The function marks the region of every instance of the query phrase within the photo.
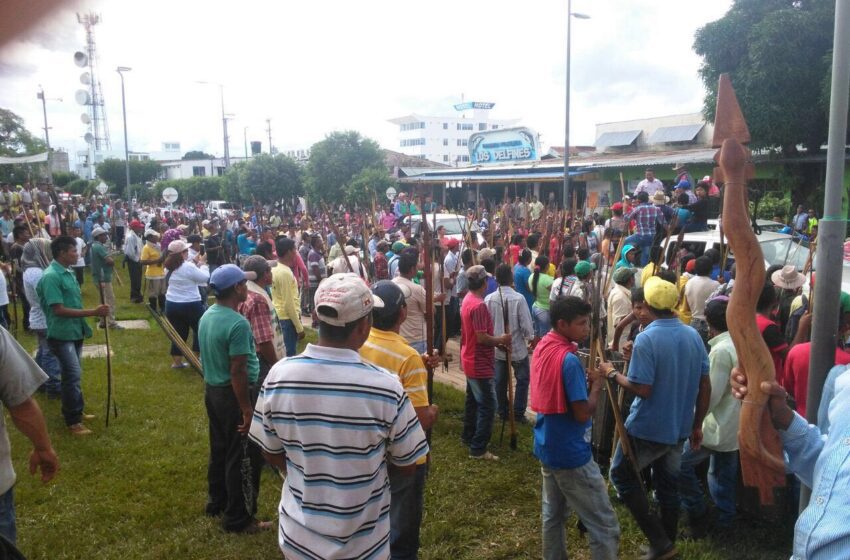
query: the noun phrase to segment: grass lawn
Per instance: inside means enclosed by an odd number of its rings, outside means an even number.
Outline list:
[[[19,477],[16,489],[19,546],[29,559],[76,559],[95,560],[148,558],[231,559],[279,558],[275,531],[247,537],[222,533],[216,522],[203,516],[206,492],[207,426],[201,378],[191,369],[171,371],[167,339],[152,320],[150,331],[112,331],[114,386],[120,415],[105,429],[103,420],[106,392],[106,359],[84,360],[83,385],[87,411],[98,415],[98,419],[87,424],[96,434],[82,439],[70,437],[62,421],[59,402],[38,396],[62,467],[56,479],[46,486],[26,472],[29,443],[19,432],[10,427],[14,463]],[[433,435],[433,465],[426,492],[421,557],[428,560],[540,558],[540,467],[531,454],[531,430],[521,425],[518,451],[498,447],[498,423],[492,450],[503,458],[499,463],[470,462],[459,440],[462,419],[463,393],[438,384],[435,400],[441,407],[441,415]],[[739,535],[680,545],[681,559],[777,559],[790,557],[791,526],[743,524]],[[259,518],[275,518],[281,482],[277,475],[264,471],[259,502]],[[643,539],[625,509],[616,505],[623,530],[621,557],[636,558]],[[119,320],[149,318],[145,306],[128,304],[128,288],[115,285]],[[569,533],[571,558],[590,558],[571,519]],[[83,290],[86,305],[94,305],[97,296],[88,276]],[[29,349],[34,348],[35,338],[21,335],[20,340]],[[103,332],[98,330],[88,344],[105,342]],[[128,282],[126,269],[120,270],[124,283]]]

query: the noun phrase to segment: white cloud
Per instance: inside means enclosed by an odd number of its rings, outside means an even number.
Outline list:
[[[298,2],[247,0],[242,2],[153,0],[143,3],[100,0],[78,8],[99,11],[103,21],[96,29],[102,82],[113,148],[123,148],[120,83],[115,67],[122,64],[134,68],[126,76],[130,148],[138,150],[157,150],[162,141],[180,141],[184,150],[201,149],[221,154],[220,102],[217,88],[195,84],[196,79],[225,83],[225,110],[236,115],[231,124],[231,152],[242,154],[243,127],[248,126],[248,139],[267,141],[264,119],[271,117],[276,147],[306,147],[333,130],[352,128],[380,141],[387,148],[397,148],[396,129],[385,120],[407,113],[446,114],[460,97],[497,102],[493,117],[517,117],[540,133],[546,145],[563,145],[566,1],[546,0],[522,3],[505,0],[433,0],[423,4],[385,0]],[[694,0],[574,0],[572,9],[591,15],[591,20],[573,20],[571,143],[593,143],[597,122],[701,110],[703,87],[697,75],[699,60],[691,49],[696,28],[723,15],[732,1],[698,2]],[[62,9],[38,26],[38,30],[0,50],[0,105],[22,115],[33,132],[42,126],[41,106],[35,95],[40,83],[50,97],[62,97],[64,102],[48,102],[52,144],[72,150],[83,148],[82,108],[73,101],[80,71],[72,62],[73,51],[84,46],[84,33],[71,9]]]

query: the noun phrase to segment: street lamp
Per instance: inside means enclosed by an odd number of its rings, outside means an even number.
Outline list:
[[[571,18],[574,17],[578,19],[590,19],[589,15],[578,13],[572,11],[572,0],[567,0],[567,10],[568,14],[567,21],[566,72],[565,119],[564,171],[563,186],[564,207],[566,210],[570,194],[569,165],[570,129],[569,125],[570,121],[570,72],[571,50]]]
[[[47,169],[48,167],[48,175],[50,179],[51,185],[53,176],[52,172],[51,155],[51,150],[49,136],[49,129],[47,117],[46,104],[47,99],[43,87],[39,84],[39,90],[37,93],[37,99],[41,100],[43,105],[44,127],[45,139],[48,156]],[[52,100],[61,102],[63,98],[49,98]]]
[[[116,68],[121,80],[122,107],[123,117],[124,136],[125,146],[125,172],[126,186],[128,197],[130,192],[130,176],[129,155],[128,142],[127,121],[125,96],[124,73],[132,70],[128,67],[120,66]]]
[[[207,85],[214,85],[220,87],[221,108],[223,132],[224,152],[224,158],[225,168],[229,168],[230,166],[229,140],[227,126],[227,115],[225,114],[224,103],[224,84],[204,81],[197,81],[197,83]]]

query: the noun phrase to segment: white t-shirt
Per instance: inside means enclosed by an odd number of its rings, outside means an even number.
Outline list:
[[[691,318],[705,320],[705,309],[706,301],[713,291],[718,287],[719,283],[708,276],[694,276],[687,281],[684,290],[684,294],[687,299],[688,304],[692,314]]]
[[[175,303],[182,303],[200,301],[201,297],[198,288],[207,284],[209,280],[209,270],[206,264],[201,267],[197,267],[192,261],[186,261],[169,275],[168,284],[166,295],[166,300]]]
[[[86,266],[83,252],[86,245],[84,240],[80,237],[75,238],[78,254],[78,260],[74,266],[75,267],[84,267]]]
[[[9,305],[9,298],[7,288],[7,281],[5,275],[0,271],[0,306]]]

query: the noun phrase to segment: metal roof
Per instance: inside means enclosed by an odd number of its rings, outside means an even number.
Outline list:
[[[472,169],[466,169],[461,173],[455,173],[449,174],[443,173],[418,175],[401,179],[401,183],[427,183],[453,181],[460,181],[466,183],[487,183],[510,182],[540,182],[561,180],[563,176],[563,168],[559,170],[542,170],[538,173],[504,172],[485,175]],[[582,175],[592,171],[588,170],[570,170],[569,176],[575,176]]]
[[[655,153],[625,154],[619,157],[600,159],[595,160],[591,157],[581,161],[580,164],[585,168],[606,168],[652,166],[674,165],[678,163],[687,164],[699,164],[712,163],[717,150],[712,148],[694,150],[685,150]]]
[[[698,124],[682,125],[678,126],[662,127],[655,130],[650,136],[648,140],[650,144],[677,142],[689,142],[693,140],[706,124],[699,123]]]
[[[621,147],[631,145],[638,137],[641,133],[641,130],[629,130],[631,131],[609,132],[605,132],[598,137],[594,145],[598,148],[603,147]]]

